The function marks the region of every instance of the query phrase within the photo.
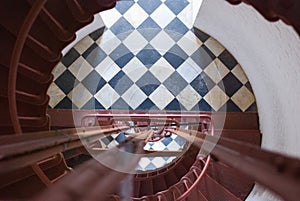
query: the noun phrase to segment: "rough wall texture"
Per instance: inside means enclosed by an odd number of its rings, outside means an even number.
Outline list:
[[[300,137],[300,126],[299,122],[300,116],[300,42],[299,37],[293,29],[281,22],[270,23],[261,16],[251,7],[244,4],[237,6],[233,6],[223,0],[213,0],[215,1],[204,0],[195,22],[195,26],[214,37],[230,51],[242,66],[252,85],[257,101],[258,110],[260,119],[260,128],[263,134],[262,147],[290,155],[300,157],[300,151],[299,147]],[[247,200],[276,200],[273,196],[257,185]]]

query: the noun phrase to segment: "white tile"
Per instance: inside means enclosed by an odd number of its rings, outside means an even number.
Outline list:
[[[200,101],[201,97],[190,85],[189,85],[176,96],[177,100],[188,110],[190,110]]]
[[[82,81],[93,69],[93,68],[84,58],[80,56],[76,61],[71,64],[68,69],[79,81]]]
[[[176,151],[180,150],[180,146],[174,141],[173,141],[169,143],[167,147],[168,150]]]
[[[127,11],[123,16],[131,25],[135,28],[139,27],[142,23],[143,22],[147,19],[148,15],[138,4],[136,4],[131,7]]]
[[[190,31],[182,37],[177,43],[190,57],[200,46],[201,48],[202,43],[198,38],[194,36],[190,36],[191,34],[195,35]]]
[[[164,55],[169,49],[175,45],[175,41],[163,30],[162,29],[150,42],[150,43],[154,49],[158,51],[161,55]]]
[[[218,83],[230,72],[228,68],[217,58],[207,66],[204,71],[216,84]]]
[[[48,89],[47,93],[50,97],[49,103],[48,105],[52,108],[53,108],[67,95],[53,82],[52,82]]]
[[[153,143],[152,148],[155,150],[159,150],[157,151],[162,150],[163,150],[167,147],[160,141],[155,142]]]
[[[216,86],[210,90],[204,97],[205,101],[216,111],[218,111],[229,99],[229,98],[225,93],[224,91],[219,88],[219,86]]]
[[[106,57],[95,69],[103,79],[104,79],[108,82],[109,81],[121,70],[120,67],[119,68],[117,64],[113,63],[115,62],[111,59],[112,58]]]
[[[166,5],[163,4],[157,8],[150,16],[161,28],[165,28],[176,16]]]
[[[100,12],[100,16],[101,16],[104,23],[106,27],[110,28],[113,24],[119,20],[122,16],[116,9],[109,9],[111,10],[107,10]]]
[[[147,99],[147,95],[143,93],[141,89],[134,84],[122,95],[123,100],[126,101],[126,102],[131,108],[136,109],[143,101]]]
[[[106,84],[103,88],[94,95],[95,98],[107,109],[112,106],[119,97],[120,97],[116,91],[108,84]]]
[[[200,73],[201,75],[202,70],[190,57],[177,69],[175,70],[189,83],[191,83]]]
[[[85,37],[76,44],[75,44],[74,48],[78,51],[77,52],[81,54],[85,52],[94,42],[92,38],[89,37],[91,36],[87,36]]]
[[[109,30],[103,33],[103,34],[96,42],[107,55],[108,55],[117,47],[121,44],[121,41]]]
[[[52,73],[54,76],[54,80],[56,79],[67,69],[62,62],[59,62],[55,68],[53,69]]]
[[[241,83],[246,84],[248,81],[248,79],[245,73],[240,65],[241,64],[237,64],[231,71],[241,82]]]
[[[148,70],[144,65],[144,64],[140,62],[140,60],[135,57],[129,61],[122,69],[125,74],[134,82],[135,82],[141,78],[147,71]]]
[[[154,104],[160,109],[162,110],[163,109],[174,99],[174,97],[165,86],[161,85],[149,96],[149,97]]]
[[[72,102],[74,104],[79,108],[83,107],[93,96],[80,82],[68,95],[68,96]]]
[[[165,161],[168,163],[172,163],[171,162],[176,159],[176,157],[167,157],[169,158]]]
[[[148,164],[149,166],[150,161],[151,162],[148,157],[142,157],[139,162],[139,166],[144,169],[145,169]]]
[[[148,41],[136,30],[134,30],[123,42],[123,43],[132,53],[136,55],[141,50],[148,44]]]
[[[177,18],[181,20],[185,25],[186,26],[190,29],[193,28],[193,11],[192,4],[188,4],[177,16]]]
[[[149,70],[162,84],[175,70],[162,56],[154,65],[153,64]]]
[[[213,54],[214,52],[214,55],[219,56],[225,49],[218,41],[211,37],[210,38],[206,40],[204,44],[206,45],[206,47],[212,51]]]
[[[243,111],[244,111],[248,108],[255,102],[255,98],[253,94],[244,86],[243,85],[231,98],[231,100]]]
[[[167,164],[165,160],[161,157],[155,157],[152,161],[152,163],[157,167],[155,168],[160,168],[166,165]]]

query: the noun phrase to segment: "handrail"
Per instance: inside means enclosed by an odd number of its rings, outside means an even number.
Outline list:
[[[18,118],[18,114],[16,96],[16,91],[18,66],[19,62],[23,49],[25,43],[32,26],[35,21],[37,17],[47,0],[36,0],[32,6],[21,27],[18,34],[12,54],[11,58],[9,71],[8,88],[8,101],[11,120],[15,134],[19,135],[23,132],[22,131],[19,119]]]
[[[257,146],[229,139],[223,137],[219,139],[212,136],[206,136],[196,131],[193,132],[198,134],[192,143],[213,156],[218,160],[244,173],[276,193],[286,200],[295,201],[299,200],[300,194],[300,160],[298,159],[286,156],[266,150],[264,150]],[[191,139],[189,136],[192,131],[185,131],[182,129],[178,131],[169,129],[169,131],[182,137],[189,141]],[[206,146],[202,146],[205,142]]]
[[[128,127],[121,127],[106,129],[101,129],[98,127],[94,128],[68,129],[57,131],[39,132],[32,134],[28,134],[30,138],[26,139],[25,135],[13,136],[6,136],[0,137],[0,140],[6,141],[6,144],[2,144],[0,147],[0,173],[3,173],[27,166],[58,153],[83,146],[83,145],[80,139],[98,139],[102,135],[114,133],[118,132],[124,129],[128,129]]]

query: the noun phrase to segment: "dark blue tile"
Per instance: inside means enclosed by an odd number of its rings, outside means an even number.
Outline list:
[[[121,95],[126,91],[133,85],[133,81],[122,71],[121,71],[116,75],[108,82],[113,89],[120,95]]]
[[[89,47],[82,55],[91,66],[95,67],[104,60],[107,56],[105,52],[95,43]]]
[[[188,1],[184,0],[166,0],[165,3],[166,6],[176,15],[178,15],[189,3]]]
[[[203,72],[193,80],[190,85],[203,97],[215,86],[215,83]]]
[[[124,55],[127,55],[131,53],[131,51],[122,43],[112,51],[109,56],[113,61],[118,61],[120,59],[119,63],[121,64],[124,62],[120,62],[123,60],[121,59],[123,56],[125,60],[128,57]]]
[[[214,54],[204,46],[203,45],[197,49],[191,56],[191,57],[196,64],[198,65],[203,69],[204,69],[211,63],[212,63],[215,58]]]
[[[234,57],[226,50],[224,50],[218,57],[225,65],[227,68],[231,70],[238,64]]]
[[[251,93],[254,93],[251,85],[249,81],[244,85]]]
[[[176,70],[188,57],[188,56],[176,43],[164,56],[164,57]]]
[[[166,88],[176,97],[188,84],[181,76],[176,70],[175,72],[170,75],[163,83]]]
[[[108,136],[101,139],[101,140],[106,146],[112,142],[114,140],[112,136]]]
[[[162,140],[160,141],[166,146],[167,146],[174,140],[170,137],[167,137]]]
[[[257,112],[257,105],[255,101],[251,106],[248,106],[250,107],[246,109],[246,112]]]
[[[204,43],[210,36],[200,30],[195,27],[192,29],[192,30],[197,37],[198,38],[200,38],[198,39]]]
[[[168,50],[168,52],[176,55],[185,60],[189,57],[188,56],[185,51],[181,49],[181,47],[176,44],[172,47],[172,48]]]
[[[115,8],[123,15],[126,11],[134,5],[134,1],[117,1]]]
[[[66,70],[54,81],[57,86],[66,94],[68,94],[79,82],[75,77],[70,71]]]
[[[225,90],[225,93],[230,97],[231,97],[243,86],[241,82],[230,72],[231,73],[228,73],[218,85],[222,88],[226,89]]]
[[[140,0],[137,2],[140,6],[141,7],[148,13],[146,14],[149,14],[150,15],[155,9],[159,7],[162,3],[160,0]]]
[[[159,110],[159,109],[148,97],[143,103],[138,106],[136,110],[146,110],[144,111],[153,110]]]
[[[96,100],[93,96],[81,109],[93,110],[97,109],[95,110],[104,110],[105,108],[102,104],[97,101],[97,98]]]
[[[165,28],[166,31],[170,31],[175,33],[179,33],[181,36],[182,37],[185,33],[189,31],[189,30],[181,20],[180,21],[177,17],[173,19]],[[181,38],[178,38],[178,36],[174,37],[172,37],[174,34],[170,34],[170,36],[176,41],[177,41]]]
[[[134,56],[134,54],[130,52],[131,53],[128,53],[122,56],[115,60],[115,63],[121,68],[123,68]]]
[[[228,100],[217,112],[242,112],[242,111],[232,100]]]
[[[63,57],[61,62],[67,67],[69,67],[74,61],[80,57],[80,54],[73,48],[71,48],[67,54]]]
[[[71,100],[67,97],[66,97],[58,103],[55,107],[55,109],[78,109],[76,105],[73,104]]]
[[[168,62],[169,63],[170,63],[173,68],[176,69],[183,63],[184,63],[185,59],[184,59],[181,57],[177,55],[170,52],[168,52],[163,56]]]
[[[81,82],[93,95],[96,94],[106,83],[106,81],[94,70]]]
[[[200,111],[211,112],[215,110],[203,99],[202,99],[190,110],[193,111]]]
[[[177,136],[174,140],[178,145],[183,146],[186,142],[186,140],[179,136]]]
[[[103,28],[98,29],[90,34],[89,35],[94,41],[98,40],[103,34],[105,29],[105,27],[101,27]]]
[[[118,143],[122,142],[127,138],[125,134],[124,133],[120,133],[115,139]]]
[[[136,56],[148,69],[150,67],[161,58],[161,56],[158,51],[154,50],[156,49],[148,48],[150,49],[144,49],[139,52]]]
[[[186,111],[186,109],[182,104],[181,105],[177,99],[173,99],[164,109],[165,110],[180,111]]]
[[[121,98],[118,99],[118,100],[113,103],[109,109],[112,110],[132,110],[132,108]]]
[[[158,168],[151,162],[152,163],[148,163],[150,164],[146,166],[145,169],[148,170],[153,170]]]
[[[160,26],[152,19],[149,16],[137,29],[141,34],[147,41],[151,41],[161,30]]]
[[[134,28],[124,17],[121,17],[110,29],[120,40],[124,40],[129,34],[131,32],[135,29]]]
[[[156,90],[161,83],[160,82],[151,72],[147,71],[136,83],[137,86],[148,96],[154,91]]]

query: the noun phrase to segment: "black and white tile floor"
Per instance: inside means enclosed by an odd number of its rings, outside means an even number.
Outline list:
[[[256,111],[255,99],[249,82],[241,67],[231,54],[219,43],[212,37],[193,27],[193,19],[195,12],[193,0],[131,0],[127,1],[119,1],[114,9],[100,13],[106,26],[85,37],[68,52],[53,72],[55,79],[47,93],[51,96],[49,107],[59,109],[93,109],[126,110],[164,110],[187,111],[209,111],[246,112]],[[164,163],[154,163],[148,158],[144,158],[149,161],[140,165],[140,169],[148,169]],[[162,142],[161,147],[168,150],[167,145]],[[177,141],[172,138],[172,142],[168,142],[168,145]],[[116,141],[114,137],[109,143]],[[170,158],[162,160],[169,162]],[[176,146],[179,150],[182,145]]]

